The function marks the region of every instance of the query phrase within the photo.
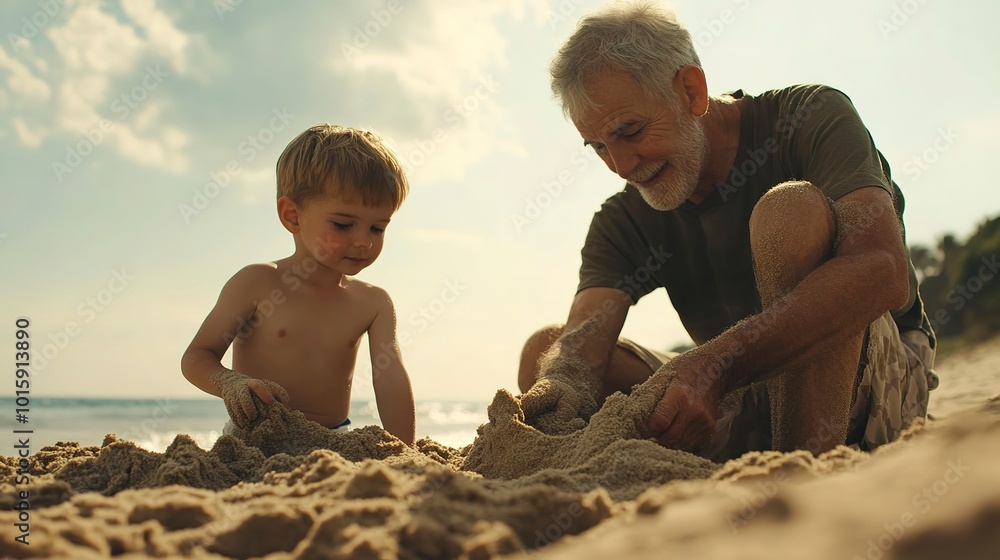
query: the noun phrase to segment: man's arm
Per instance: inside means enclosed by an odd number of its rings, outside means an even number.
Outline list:
[[[881,187],[857,189],[834,202],[838,223],[838,237],[833,257],[808,274],[792,291],[774,302],[760,313],[738,323],[714,339],[680,356],[658,372],[673,375],[673,381],[650,418],[648,429],[665,446],[696,450],[713,433],[718,401],[724,393],[766,378],[767,374],[790,364],[813,347],[849,340],[886,311],[900,306],[908,298],[909,288],[906,254],[899,223],[889,194]]]
[[[887,311],[903,305],[909,297],[908,261],[899,222],[889,194],[879,186],[855,190],[834,202],[838,223],[838,237],[833,257],[810,274],[777,305],[757,316],[768,319],[769,328],[757,328],[762,334],[753,346],[754,352],[737,356],[730,373],[723,376],[726,391],[749,384],[819,344],[845,340],[855,335]],[[733,340],[719,340],[727,346],[709,347],[714,352],[723,351],[739,344],[746,347],[752,325],[741,322],[734,327]]]
[[[569,422],[578,417],[588,417],[596,411],[596,401],[631,303],[630,297],[621,290],[603,287],[592,287],[580,291],[574,299],[567,322],[560,335],[540,359],[534,386],[521,397],[521,404],[526,418],[534,418],[549,414],[554,416],[557,422]],[[569,388],[570,393],[559,388]]]
[[[231,278],[224,287],[215,306],[210,312],[181,358],[182,373],[193,384],[208,393],[223,398],[230,416],[241,426],[258,415],[248,389],[266,404],[278,401],[287,404],[288,396],[284,389],[272,382],[250,378],[224,367],[220,361],[231,343],[241,335],[234,327],[238,317],[249,318],[254,311],[253,295],[259,276],[268,272],[259,268],[268,265],[251,265],[243,269]]]
[[[402,359],[396,335],[396,318],[393,304],[387,293],[377,287],[373,289],[377,309],[377,313],[368,331],[374,390],[379,413],[384,429],[412,447],[415,439],[415,411],[413,395],[409,377],[402,364]]]

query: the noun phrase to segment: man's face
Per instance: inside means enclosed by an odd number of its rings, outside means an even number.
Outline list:
[[[636,186],[648,204],[659,210],[675,209],[695,192],[706,159],[707,141],[703,124],[687,109],[671,107],[664,99],[646,94],[630,75],[622,72],[609,72],[591,78],[586,89],[597,107],[586,109],[572,118],[586,145],[591,145],[610,169]]]

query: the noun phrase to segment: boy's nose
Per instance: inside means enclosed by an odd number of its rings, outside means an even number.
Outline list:
[[[372,246],[372,233],[361,233],[354,237],[354,246],[360,248],[368,248]]]

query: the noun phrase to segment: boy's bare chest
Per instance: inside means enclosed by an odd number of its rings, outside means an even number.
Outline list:
[[[279,298],[271,297],[258,299],[253,315],[248,319],[248,326],[253,329],[253,343],[277,344],[292,346],[319,344],[350,348],[355,348],[362,335],[368,330],[374,317],[372,309],[361,299],[348,294],[339,294],[327,297],[316,297],[312,294],[299,294],[291,293]]]

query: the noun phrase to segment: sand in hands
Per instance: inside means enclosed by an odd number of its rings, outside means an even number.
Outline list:
[[[584,429],[564,436],[547,435],[524,424],[524,416],[517,400],[505,391],[499,391],[488,409],[489,423],[480,427],[478,436],[468,453],[462,469],[482,474],[486,478],[532,480],[578,492],[604,487],[615,500],[632,500],[646,489],[672,480],[707,478],[720,466],[710,461],[685,452],[663,448],[651,440],[643,439],[647,420],[663,392],[661,386],[653,383],[640,385],[629,397],[619,393],[609,396],[601,410],[596,413]]]

